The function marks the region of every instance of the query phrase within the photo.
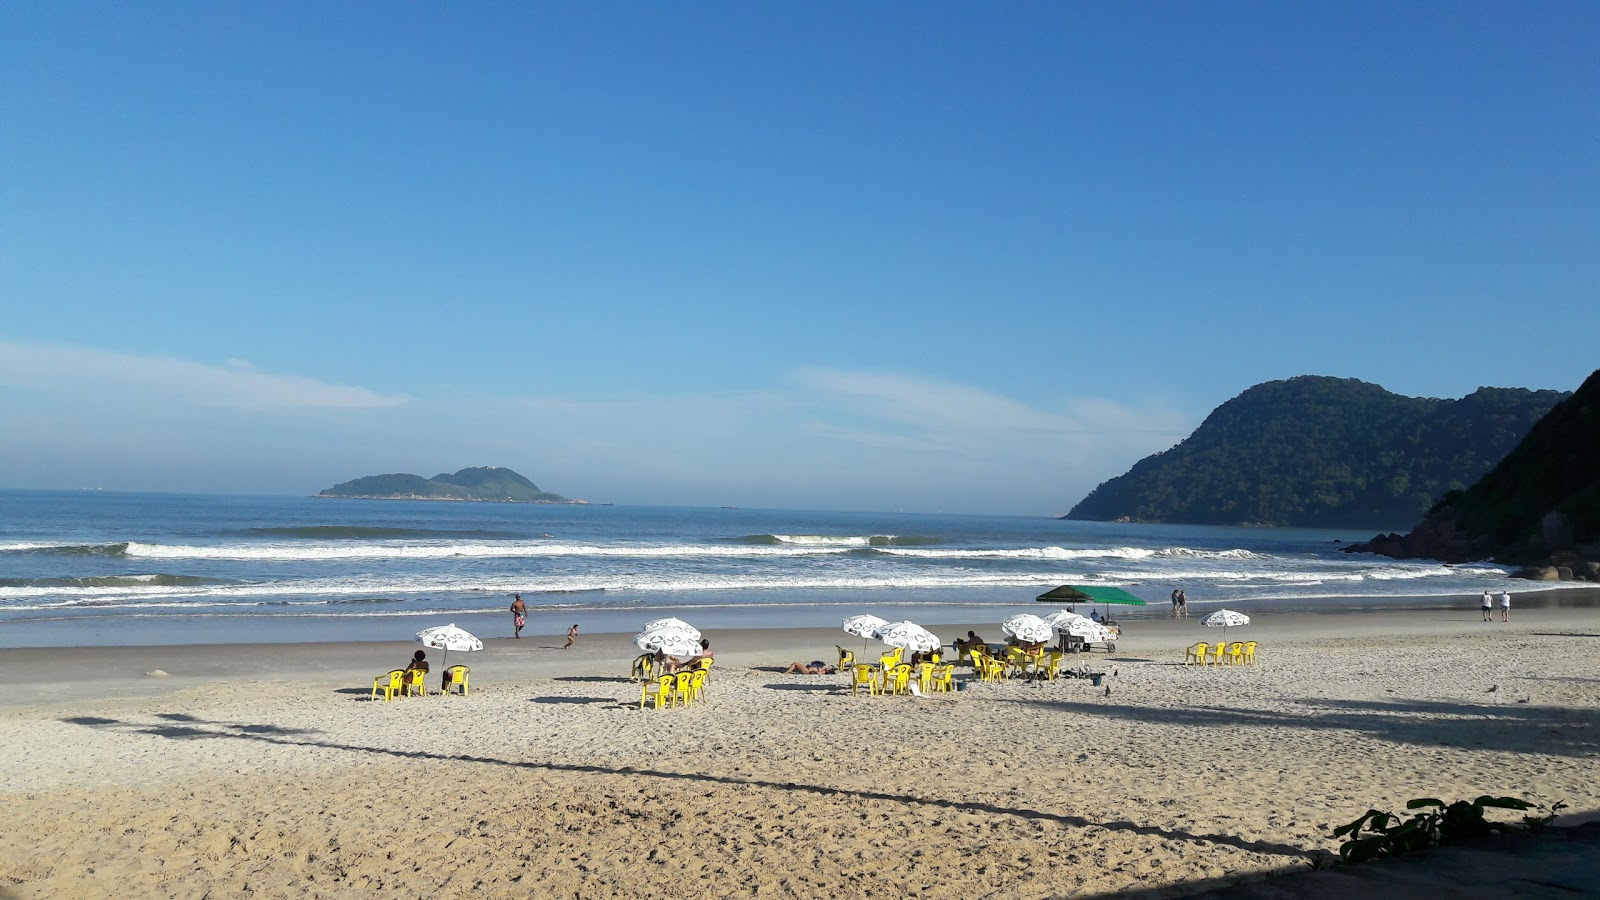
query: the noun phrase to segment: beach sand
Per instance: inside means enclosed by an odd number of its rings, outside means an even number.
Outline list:
[[[1068,657],[1107,674],[1100,689],[1083,679],[987,685],[935,697],[852,698],[843,677],[778,675],[777,668],[862,644],[837,630],[728,631],[711,634],[719,661],[705,703],[685,710],[639,711],[639,688],[624,677],[634,652],[623,635],[586,635],[568,652],[557,638],[488,641],[484,652],[449,656],[472,667],[473,695],[369,702],[372,676],[406,662],[415,644],[327,644],[0,650],[0,794],[11,826],[0,837],[0,897],[531,896],[1046,897],[1140,890],[1161,897],[1308,868],[1336,845],[1329,832],[1372,807],[1397,809],[1414,796],[1512,795],[1570,804],[1573,824],[1600,808],[1594,761],[1600,754],[1600,610],[1517,609],[1513,623],[1483,623],[1468,600],[1461,610],[1266,616],[1226,637],[1262,643],[1256,667],[1199,669],[1181,665],[1185,645],[1223,636],[1192,621],[1138,620],[1115,651]],[[933,629],[949,640],[971,628],[997,640],[996,625],[962,623]]]

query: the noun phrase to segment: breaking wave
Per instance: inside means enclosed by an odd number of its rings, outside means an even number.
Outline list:
[[[872,535],[802,535],[780,534],[755,534],[734,538],[733,542],[755,545],[813,547],[841,547],[860,548],[901,547],[940,544],[941,538],[928,536]]]
[[[240,535],[333,540],[398,539],[434,539],[467,538],[516,540],[530,537],[528,533],[470,529],[459,530],[395,527],[327,525],[314,526],[261,527],[230,530],[222,533]]]

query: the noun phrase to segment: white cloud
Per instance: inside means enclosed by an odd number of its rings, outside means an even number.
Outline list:
[[[827,416],[845,413],[859,420],[851,427],[824,421],[813,426],[812,431],[881,446],[904,446],[912,439],[937,447],[972,450],[1026,440],[1056,441],[1059,446],[1084,446],[1109,439],[1120,443],[1131,438],[1134,444],[1164,446],[1181,438],[1190,426],[1183,415],[1162,407],[1139,409],[1101,398],[1064,398],[1059,409],[1039,409],[1005,395],[971,386],[907,374],[804,368],[793,373],[795,381],[810,391],[812,403]]]
[[[24,343],[0,340],[0,385],[52,394],[138,390],[150,395],[145,399],[186,402],[198,405],[262,411],[381,408],[405,405],[410,399],[403,395],[385,395],[361,387],[326,383],[299,375],[280,375],[261,372],[243,360],[230,360],[219,366],[156,355],[138,355],[75,345]]]

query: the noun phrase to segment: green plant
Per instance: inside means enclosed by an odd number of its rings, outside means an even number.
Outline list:
[[[1340,848],[1340,857],[1347,862],[1358,862],[1397,855],[1515,830],[1537,830],[1552,822],[1565,804],[1557,802],[1546,815],[1525,816],[1521,824],[1493,822],[1486,818],[1484,810],[1492,808],[1525,811],[1544,808],[1520,798],[1483,795],[1470,802],[1463,800],[1448,804],[1436,798],[1415,798],[1406,804],[1407,810],[1422,810],[1406,818],[1372,808],[1353,822],[1335,829],[1333,836],[1347,838]]]

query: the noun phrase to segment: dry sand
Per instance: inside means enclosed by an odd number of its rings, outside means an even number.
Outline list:
[[[1044,897],[1138,890],[1169,895],[1311,866],[1337,824],[1416,796],[1469,797],[1492,792],[1567,803],[1578,813],[1600,809],[1595,761],[1600,752],[1600,610],[1519,609],[1512,624],[1483,624],[1470,606],[1461,611],[1270,617],[1227,636],[1263,643],[1257,667],[1198,669],[1181,665],[1184,645],[1221,634],[1191,622],[1139,621],[1116,652],[1076,658],[1105,673],[1109,694],[1084,680],[986,685],[931,698],[853,698],[841,677],[784,676],[766,667],[831,655],[849,636],[820,629],[715,633],[719,661],[706,703],[690,709],[640,712],[638,688],[622,676],[632,655],[623,636],[586,636],[568,653],[555,638],[491,641],[485,652],[450,658],[473,666],[473,696],[368,702],[371,676],[405,661],[413,646],[367,644],[0,651],[0,794],[10,825],[0,837],[0,895],[24,897],[479,896]],[[966,624],[934,629],[951,638]]]

